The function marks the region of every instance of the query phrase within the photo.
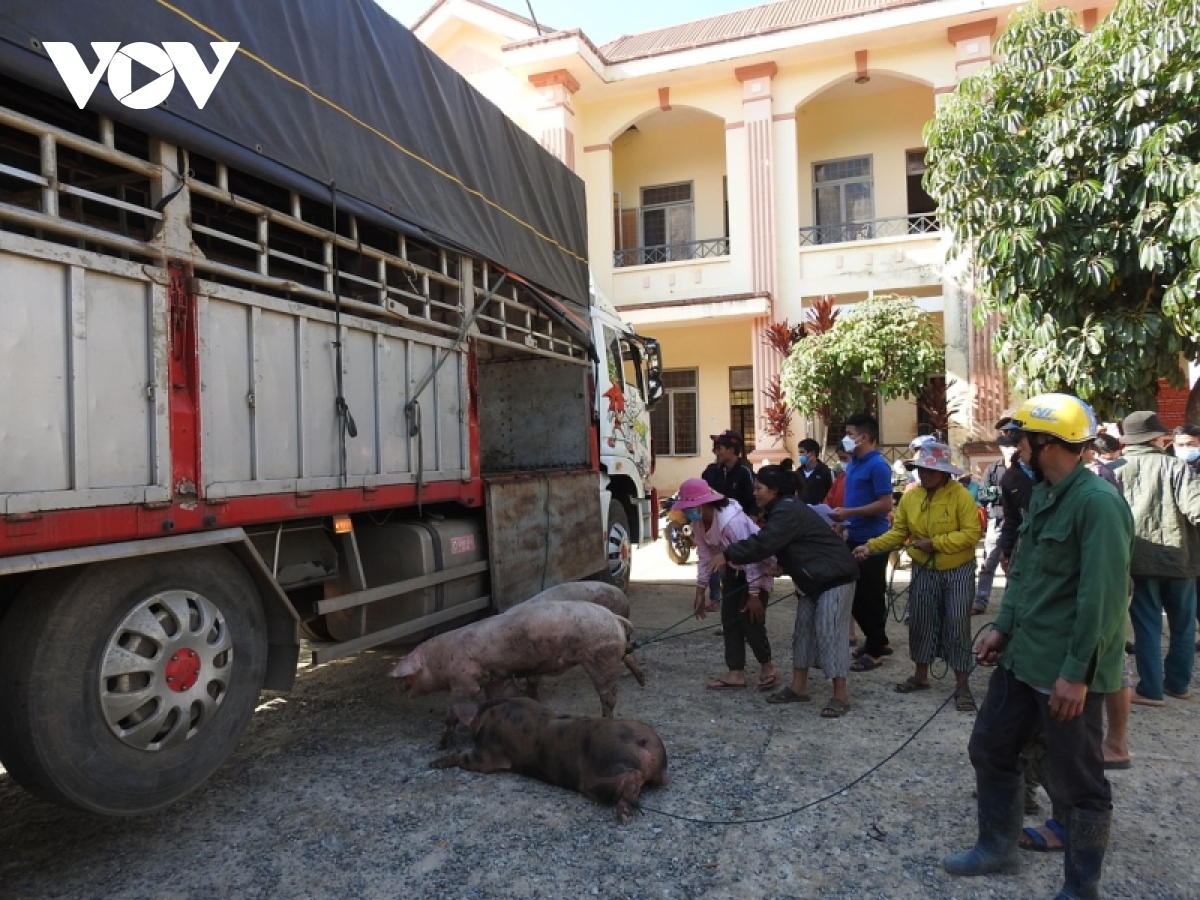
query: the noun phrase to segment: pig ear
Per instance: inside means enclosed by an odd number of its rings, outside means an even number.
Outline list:
[[[476,703],[468,700],[459,700],[452,704],[451,708],[461,723],[469,727],[475,719],[478,713],[478,707]]]
[[[393,669],[389,674],[389,677],[400,679],[408,677],[415,674],[424,667],[425,663],[423,652],[420,647],[403,658]]]

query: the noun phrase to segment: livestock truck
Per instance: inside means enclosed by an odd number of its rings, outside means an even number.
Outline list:
[[[303,635],[316,664],[385,643],[409,643],[509,606],[552,584],[597,575],[627,579],[628,545],[652,539],[647,455],[628,441],[657,391],[657,348],[590,303],[582,183],[369,0],[300,4],[277,0],[115,0],[101,4],[40,0],[8,4],[0,22],[0,762],[14,780],[49,800],[112,816],[146,813],[174,802],[205,781],[231,752],[263,689],[288,690],[295,678]]]

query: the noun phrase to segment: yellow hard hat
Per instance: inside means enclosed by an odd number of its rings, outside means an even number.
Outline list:
[[[1059,393],[1037,395],[1025,401],[1011,415],[1011,419],[1001,430],[1023,431],[1031,433],[1049,434],[1069,443],[1084,443],[1097,435],[1097,420],[1091,407],[1077,397]]]

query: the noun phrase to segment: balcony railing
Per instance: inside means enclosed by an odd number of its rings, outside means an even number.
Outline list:
[[[936,214],[922,213],[904,216],[883,218],[860,222],[804,227],[799,230],[800,246],[810,246],[936,233],[941,230]]]
[[[614,253],[614,268],[703,259],[724,257],[729,255],[729,239],[725,237],[665,245],[648,246],[618,250]]]

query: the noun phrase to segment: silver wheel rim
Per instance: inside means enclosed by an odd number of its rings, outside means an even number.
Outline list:
[[[144,751],[157,751],[181,744],[196,735],[211,720],[228,692],[232,674],[233,644],[221,610],[203,596],[189,591],[174,590],[158,593],[141,602],[116,626],[105,647],[100,669],[99,698],[105,722],[116,737],[130,747]]]
[[[617,581],[623,580],[629,570],[630,564],[631,545],[629,532],[624,526],[615,522],[610,524],[608,538],[608,559],[610,576]]]

